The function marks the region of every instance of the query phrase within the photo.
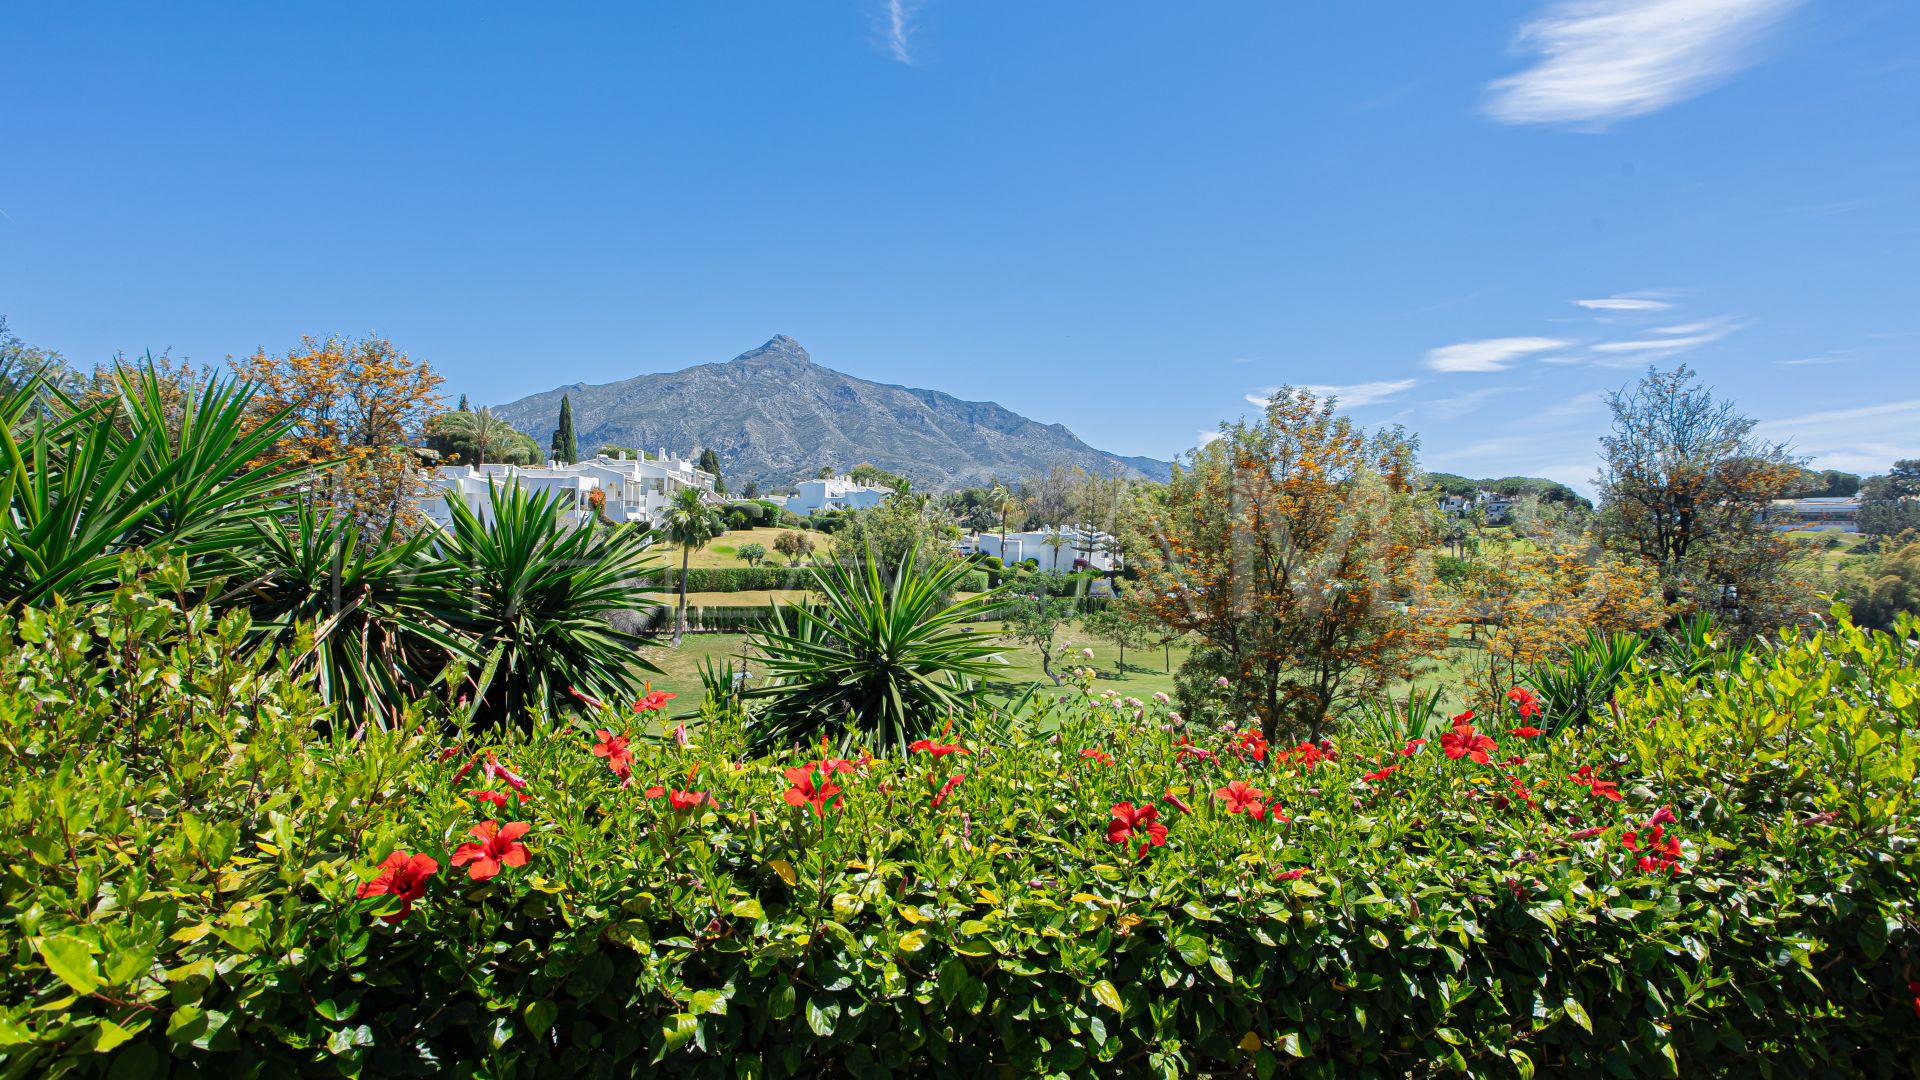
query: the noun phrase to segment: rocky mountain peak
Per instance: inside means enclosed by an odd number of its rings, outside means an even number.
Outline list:
[[[717,451],[728,483],[737,489],[752,481],[769,491],[829,467],[842,469],[864,461],[909,477],[918,491],[1042,475],[1055,464],[1076,465],[1094,472],[1166,478],[1169,464],[1147,458],[1122,457],[1087,446],[1062,425],[1038,423],[991,402],[966,401],[941,392],[870,382],[812,362],[806,350],[790,336],[780,335],[726,363],[701,365],[598,385],[571,384],[497,407],[496,413],[543,445],[555,427],[562,394],[569,394],[580,446],[664,447],[686,453],[699,446]]]
[[[811,364],[810,354],[797,340],[784,334],[778,334],[759,347],[739,355],[731,362],[737,364]]]

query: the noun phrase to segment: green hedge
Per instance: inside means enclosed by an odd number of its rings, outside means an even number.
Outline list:
[[[735,567],[689,568],[686,573],[689,592],[738,592],[809,589],[815,584],[810,567],[757,567],[739,566]],[[967,591],[983,591],[988,587],[987,574],[977,571],[967,575],[964,587]],[[669,591],[676,590],[680,571],[675,566],[662,577],[662,588]]]
[[[961,755],[847,763],[820,814],[786,800],[797,758],[746,760],[738,723],[714,712],[684,740],[623,704],[498,745],[440,733],[427,702],[393,732],[318,734],[323,706],[274,667],[237,660],[238,622],[214,626],[131,592],[106,609],[36,613],[0,625],[0,781],[7,795],[0,897],[0,1070],[7,1076],[184,1074],[546,1076],[1276,1075],[1911,1075],[1920,1047],[1915,1001],[1920,664],[1890,638],[1840,630],[1692,677],[1636,683],[1617,701],[1615,722],[1558,742],[1507,734],[1516,717],[1480,719],[1496,743],[1486,763],[1398,743],[1266,749],[1232,733],[1187,731],[1159,704],[1073,694],[1016,723],[956,719]],[[454,853],[484,819],[527,823],[524,863],[476,881]],[[391,851],[438,862],[410,912],[391,895],[357,896]],[[1671,813],[1677,863],[1643,870],[1624,837]],[[1145,827],[1113,844],[1109,826],[1121,802],[1155,806],[1164,844]],[[1257,785],[1277,814],[1232,813],[1213,793],[1236,780]],[[629,786],[609,767],[624,757],[593,728],[632,735]],[[1582,767],[1618,786],[1619,802],[1576,780]],[[677,811],[652,786],[704,795]],[[503,812],[469,792],[509,792]]]

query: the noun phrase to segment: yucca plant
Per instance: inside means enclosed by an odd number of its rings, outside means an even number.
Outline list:
[[[572,689],[605,701],[636,695],[645,673],[659,671],[636,655],[643,638],[616,629],[608,620],[612,614],[652,605],[649,587],[642,582],[656,571],[643,530],[586,522],[575,526],[562,518],[569,504],[565,492],[531,494],[515,481],[490,488],[489,522],[484,522],[460,499],[448,497],[451,527],[437,538],[432,559],[456,592],[451,621],[480,665],[473,696],[480,722],[523,721],[533,709],[551,711],[572,703]]]
[[[219,601],[235,601],[251,609],[255,644],[279,648],[291,659],[296,673],[307,673],[340,718],[355,727],[370,723],[385,729],[404,715],[408,703],[428,692],[454,664],[476,660],[467,640],[451,628],[458,618],[455,575],[447,562],[429,557],[430,535],[398,536],[391,527],[371,543],[348,516],[303,506],[287,517],[259,521],[245,572],[256,576]]]
[[[305,476],[266,461],[289,423],[284,411],[256,421],[246,415],[254,390],[247,384],[212,379],[197,394],[169,401],[153,365],[116,371],[117,397],[84,407],[52,388],[57,405],[49,414],[23,419],[33,400],[16,391],[0,404],[19,423],[0,424],[0,496],[7,510],[0,522],[0,605],[31,604],[113,588],[121,555],[136,548],[162,548],[208,576],[223,572],[235,547],[250,538],[252,520],[285,508],[285,494]]]
[[[1585,642],[1568,646],[1560,661],[1528,666],[1523,681],[1539,699],[1544,727],[1556,736],[1570,726],[1585,724],[1595,711],[1605,707],[1624,677],[1630,672],[1646,647],[1646,639],[1630,634],[1605,634],[1591,629]]]
[[[997,590],[953,601],[971,567],[953,559],[917,571],[918,544],[909,549],[889,576],[869,548],[865,559],[850,563],[838,556],[812,571],[817,598],[804,605],[776,605],[768,623],[750,636],[748,647],[759,654],[768,682],[745,695],[759,705],[748,725],[756,746],[767,747],[806,741],[850,722],[873,745],[904,751],[911,740],[928,735],[944,720],[978,705],[982,680],[999,670],[989,658],[1003,647],[986,635],[970,633],[963,624],[993,612],[1001,600]]]
[[[1447,723],[1440,706],[1445,693],[1440,688],[1424,689],[1410,684],[1404,702],[1397,702],[1386,693],[1362,703],[1347,718],[1348,733],[1384,744],[1416,738],[1430,738],[1436,736]]]

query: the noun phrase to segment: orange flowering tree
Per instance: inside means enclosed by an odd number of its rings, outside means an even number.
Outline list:
[[[416,524],[416,500],[425,490],[415,449],[422,444],[425,423],[441,409],[437,391],[443,380],[425,361],[413,359],[385,339],[369,337],[354,342],[332,336],[320,341],[310,336],[283,356],[271,356],[262,351],[232,365],[236,373],[259,387],[254,403],[265,414],[292,407],[297,423],[275,452],[291,464],[319,469],[318,479],[304,494],[310,502],[349,513],[361,526],[380,530],[393,523]]]
[[[1432,602],[1421,551],[1431,544],[1435,521],[1413,492],[1415,442],[1396,429],[1367,436],[1310,391],[1284,388],[1270,399],[1260,420],[1222,425],[1219,438],[1190,453],[1146,514],[1136,563],[1143,576],[1141,602],[1161,624],[1200,637],[1216,663],[1235,673],[1236,702],[1259,717],[1266,739],[1275,739],[1283,727],[1317,740],[1330,712],[1340,703],[1371,696],[1445,645],[1446,613]]]
[[[1665,616],[1658,573],[1649,565],[1608,553],[1586,535],[1570,539],[1535,533],[1484,547],[1469,578],[1467,606],[1484,628],[1483,651],[1466,678],[1476,709],[1494,708],[1510,688],[1519,684],[1524,667],[1559,659],[1565,648],[1585,640],[1590,630],[1605,634],[1645,632],[1659,626]]]

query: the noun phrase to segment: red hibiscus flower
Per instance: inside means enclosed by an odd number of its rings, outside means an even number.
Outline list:
[[[1592,795],[1618,802],[1622,799],[1615,782],[1594,778],[1591,765],[1582,765],[1576,774],[1571,774],[1568,778],[1578,785],[1589,789]]]
[[[1650,827],[1677,823],[1677,817],[1671,808],[1663,805],[1644,823],[1645,827]]]
[[[650,786],[644,790],[644,796],[649,799],[659,799],[667,796],[667,789],[662,786],[657,785]]]
[[[821,773],[823,777],[830,777],[836,773],[857,773],[858,767],[855,762],[845,758],[827,757],[819,761],[816,766]]]
[[[499,810],[504,811],[510,800],[510,795],[496,790],[473,789],[466,792],[469,797],[481,802],[492,804]],[[525,802],[530,797],[521,793],[518,797],[520,802]]]
[[[636,702],[634,707],[636,712],[658,711],[665,708],[667,702],[675,698],[676,694],[653,690],[649,688],[642,698]]]
[[[487,880],[498,874],[502,866],[519,867],[527,861],[528,850],[517,840],[531,829],[527,822],[514,822],[502,827],[497,820],[489,819],[473,827],[469,832],[478,842],[463,843],[454,850],[451,861],[454,866],[469,865],[470,879],[477,881]]]
[[[1252,757],[1255,761],[1265,763],[1269,744],[1261,732],[1254,730],[1249,730],[1241,735],[1236,744],[1236,750],[1247,756]]]
[[[604,702],[582,691],[576,687],[569,687],[569,693],[574,697],[593,709],[601,709],[605,708]]]
[[[1457,723],[1441,736],[1441,745],[1446,756],[1450,759],[1457,759],[1466,756],[1476,763],[1489,764],[1489,753],[1497,748],[1492,738],[1479,733],[1469,724]]]
[[[1169,788],[1163,796],[1162,801],[1175,807],[1185,813],[1193,813],[1192,808],[1186,803]]]
[[[1421,746],[1425,745],[1429,740],[1420,737],[1419,739],[1410,739],[1403,748],[1398,751],[1400,756],[1411,756],[1415,754]]]
[[[1513,790],[1521,800],[1532,805],[1535,801],[1527,785],[1517,777],[1509,776],[1508,779]]]
[[[439,870],[438,861],[425,854],[408,855],[405,851],[396,849],[387,856],[373,879],[359,886],[356,896],[364,898],[380,895],[393,895],[401,901],[401,907],[396,913],[380,916],[384,922],[397,923],[411,912],[414,901],[424,897],[428,878]]]
[[[1238,814],[1245,813],[1258,815],[1264,812],[1266,793],[1243,781],[1236,780],[1214,791],[1215,798],[1225,801],[1228,814]]]
[[[1275,875],[1276,880],[1295,880],[1303,876],[1310,868],[1306,867],[1300,867],[1289,870],[1280,872]]]
[[[1532,691],[1521,687],[1516,687],[1509,690],[1506,695],[1507,699],[1515,704],[1522,720],[1540,715],[1542,711],[1539,701]]]
[[[784,801],[795,807],[811,806],[817,815],[824,816],[830,799],[833,808],[838,809],[843,802],[840,786],[821,776],[816,779],[816,770],[811,767],[794,767],[783,771],[791,786],[783,794]]]
[[[1509,734],[1528,739],[1537,737],[1545,733],[1543,729],[1536,728],[1529,725],[1524,725],[1510,730]]]
[[[596,734],[600,741],[589,748],[592,754],[605,760],[608,767],[616,776],[624,777],[630,772],[633,756],[629,748],[629,739],[623,735],[617,735],[606,729],[597,729]]]
[[[970,752],[957,744],[940,744],[928,739],[921,739],[909,744],[909,750],[913,752],[923,752],[930,753],[936,760],[950,754],[965,754]]]
[[[1114,760],[1110,754],[1096,748],[1085,748],[1080,753],[1081,758],[1103,765],[1112,765]]]
[[[1137,857],[1144,858],[1151,846],[1164,846],[1168,829],[1157,821],[1158,812],[1156,806],[1145,804],[1137,807],[1128,801],[1112,805],[1111,812],[1112,818],[1107,829],[1107,838],[1110,843],[1126,845],[1136,838],[1141,840]]]
[[[1638,831],[1630,830],[1622,834],[1622,846],[1631,851],[1643,853],[1636,865],[1644,872],[1671,869],[1682,855],[1678,839],[1664,834],[1664,826],[1655,825],[1647,829]]]
[[[1300,765],[1310,771],[1320,762],[1334,756],[1323,747],[1310,743],[1303,742],[1299,744],[1289,752],[1289,756],[1293,763]]]
[[[1606,827],[1600,826],[1580,830],[1569,835],[1567,839],[1577,841],[1592,838],[1600,835],[1606,831]]]
[[[695,808],[713,802],[709,793],[675,790],[669,793],[668,800],[671,808],[677,811]]]
[[[951,792],[961,783],[965,780],[965,773],[956,773],[945,782],[938,792],[932,796],[931,804],[933,808],[939,808]]]
[[[1475,712],[1470,709],[1450,718],[1450,724],[1456,727],[1463,726],[1471,722],[1475,717]]]
[[[1360,779],[1367,782],[1376,782],[1384,779],[1397,770],[1401,766],[1393,765],[1363,774]]]

